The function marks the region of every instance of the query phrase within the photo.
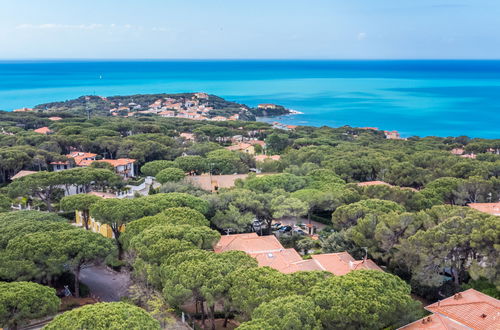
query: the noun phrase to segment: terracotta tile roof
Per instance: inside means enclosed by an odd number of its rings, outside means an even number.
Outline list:
[[[312,259],[308,259],[306,260],[301,260],[290,264],[287,268],[283,269],[282,273],[293,273],[299,271],[320,271],[324,270],[322,268],[316,260]]]
[[[378,185],[382,185],[393,186],[388,183],[381,181],[369,181],[365,182],[361,182],[356,184],[359,186],[369,186]]]
[[[320,266],[322,270],[328,271],[338,276],[344,275],[352,271],[357,270],[378,270],[382,271],[382,269],[376,265],[373,261],[369,259],[365,260],[355,260],[349,253],[345,252],[340,253],[320,254],[316,255],[312,255],[312,257]]]
[[[13,180],[21,178],[25,176],[30,175],[38,172],[34,171],[24,170],[21,170],[13,176],[12,175],[11,180]]]
[[[253,254],[275,252],[285,249],[274,235],[266,236],[259,236],[255,233],[248,233],[246,234],[242,234],[228,235],[222,236],[220,240],[214,248],[214,252],[223,252],[227,251],[236,250],[243,251],[249,254]]]
[[[286,249],[282,248],[282,249],[273,252],[249,253],[249,255],[256,259],[260,267],[268,266],[277,270],[283,273],[291,273],[295,271],[290,265],[294,263],[304,261],[294,248]]]
[[[97,155],[98,154],[75,151],[67,155],[65,155],[69,158],[73,158],[77,166],[87,166],[90,165],[86,163],[86,160],[95,158]]]
[[[91,165],[95,160],[89,159],[85,159],[78,161],[77,165],[82,167],[86,167]]]
[[[266,236],[259,236],[255,233],[246,233],[248,234],[223,235],[220,240],[213,249],[217,253],[234,250],[244,251],[258,261],[259,266],[269,266],[283,273],[291,273],[299,271],[305,271],[324,270],[329,271],[336,275],[343,275],[355,270],[370,269],[381,270],[372,260],[356,260],[347,252],[328,254],[313,255],[311,259],[303,260],[299,253],[294,249],[285,249],[274,235]]]
[[[42,128],[35,129],[34,132],[41,134],[49,134],[53,132],[52,130],[51,130],[47,127],[40,127]]]
[[[436,314],[432,314],[400,328],[398,329],[411,330],[470,330],[470,328],[466,326],[460,324],[446,317]]]
[[[382,271],[382,270],[374,261],[370,259],[365,259],[367,260],[357,260],[353,262],[353,267],[352,265],[353,270],[378,270]]]
[[[96,155],[98,154],[75,151],[65,156],[74,159],[76,166],[84,167],[89,166],[95,161],[98,162],[104,162],[108,163],[114,167],[122,166],[136,162],[136,159],[121,158],[117,159],[109,159],[95,160]],[[51,164],[57,165],[61,165],[68,164],[67,162],[51,162]]]
[[[446,317],[473,329],[491,330],[496,329],[500,329],[500,301],[473,289],[469,289],[433,304],[426,307],[426,309],[435,314]]]
[[[135,159],[121,158],[117,159],[107,159],[97,160],[97,162],[104,162],[109,164],[115,167],[121,166],[134,163],[137,161]]]
[[[58,121],[63,119],[60,117],[55,116],[47,118],[52,121]]]
[[[228,150],[235,151],[244,150],[249,148],[252,147],[252,144],[248,143],[239,143],[235,145],[232,145],[225,148]]]
[[[493,215],[500,216],[500,202],[496,202],[498,203],[469,203],[468,206],[482,212],[487,213]]]

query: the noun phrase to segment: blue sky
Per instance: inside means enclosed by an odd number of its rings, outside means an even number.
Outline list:
[[[209,59],[214,58],[343,59],[474,59],[479,58],[500,59],[500,0],[250,0],[66,0],[0,0],[0,59],[52,58],[194,58]]]

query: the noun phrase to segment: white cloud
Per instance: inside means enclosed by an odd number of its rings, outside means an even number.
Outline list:
[[[363,32],[359,32],[361,33],[358,33],[357,38],[359,40],[363,40],[367,38],[367,33]]]

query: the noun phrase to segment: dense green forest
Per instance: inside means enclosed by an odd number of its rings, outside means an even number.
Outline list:
[[[84,265],[97,261],[132,270],[136,292],[130,301],[155,313],[159,302],[177,309],[193,300],[203,319],[232,318],[242,322],[241,329],[291,329],[319,329],[396,328],[421,317],[423,312],[410,293],[433,302],[470,286],[498,298],[500,285],[498,256],[500,251],[500,217],[483,213],[466,206],[470,203],[497,202],[500,198],[500,140],[459,137],[412,137],[400,140],[387,139],[383,132],[345,126],[337,128],[300,126],[291,131],[278,130],[266,123],[247,121],[214,122],[152,117],[126,118],[94,115],[87,120],[81,99],[37,107],[52,111],[35,113],[0,112],[0,217],[0,282],[32,281],[50,287],[67,271],[75,276],[74,286],[77,293],[79,272]],[[242,252],[233,251],[216,254],[210,250],[225,231],[249,232],[254,218],[266,225],[263,235],[271,234],[271,221],[282,216],[313,220],[328,225],[319,234],[319,240],[291,234],[280,238],[285,246],[312,253],[346,251],[357,258],[370,257],[386,271],[356,271],[342,277],[323,272],[303,272],[284,274],[267,267],[258,268],[255,260]],[[119,191],[126,184],[110,170],[96,166],[52,173],[50,162],[67,159],[65,155],[74,150],[96,153],[99,158],[134,158],[141,176],[155,176],[162,185],[147,196],[128,199],[65,197],[61,187],[75,185],[86,191]],[[183,173],[246,174],[251,170],[271,174],[264,176],[250,175],[231,188],[212,193],[205,191],[183,179]],[[115,238],[111,240],[67,224],[75,208],[112,227]],[[225,149],[235,136],[265,141],[266,147],[258,151],[281,156],[279,160],[256,161],[254,155]],[[27,203],[51,213],[33,211],[9,212],[11,203]],[[54,312],[54,294],[34,287],[47,301],[46,316]],[[41,172],[20,179],[10,180],[21,169]],[[53,327],[75,321],[68,315],[54,319]],[[9,316],[0,313],[0,325],[17,324],[25,320],[20,318],[9,324]],[[382,180],[390,185],[360,185],[356,183]],[[40,134],[32,131],[46,125],[53,134]],[[106,99],[112,102],[138,101],[137,95],[126,99]],[[194,133],[195,141],[182,139],[179,133]],[[92,98],[96,107],[105,108],[104,100]],[[157,323],[142,314],[137,317],[157,327]],[[466,157],[451,153],[454,149],[461,149]],[[63,120],[51,121],[49,116],[60,116]],[[297,316],[296,309],[306,312]]]

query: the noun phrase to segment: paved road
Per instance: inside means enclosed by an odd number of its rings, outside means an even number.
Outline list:
[[[100,300],[109,302],[121,300],[120,298],[127,295],[129,286],[131,285],[130,276],[129,272],[116,272],[111,270],[104,266],[93,266],[82,270],[80,276],[81,282],[88,286],[90,289],[92,294],[100,299]]]

